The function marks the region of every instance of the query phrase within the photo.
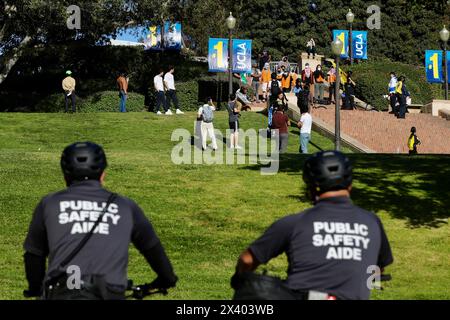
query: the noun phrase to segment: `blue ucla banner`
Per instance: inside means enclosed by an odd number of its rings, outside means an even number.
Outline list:
[[[251,73],[252,67],[251,63],[252,49],[252,40],[245,40],[235,39],[232,41],[233,65],[233,72],[240,73]]]
[[[182,38],[181,23],[178,22],[172,23],[168,21],[164,23],[164,48],[170,50],[181,50],[182,44]]]
[[[443,51],[437,50],[426,50],[425,55],[425,64],[427,81],[430,83],[443,83],[444,79],[443,78],[443,72],[442,67],[443,63]]]
[[[353,48],[352,52],[354,60],[355,59],[362,59],[367,60],[368,58],[367,54],[368,50],[368,35],[367,31],[352,31],[352,38]]]
[[[149,50],[158,51],[162,50],[162,38],[161,27],[157,26],[152,26],[148,28],[149,33],[148,33],[146,38],[144,41],[145,50]]]
[[[333,30],[333,39],[334,41],[337,37],[343,44],[343,48],[341,54],[341,58],[348,58],[349,56],[348,52],[349,50],[349,31],[347,30]]]
[[[212,72],[226,72],[228,69],[228,39],[214,38],[210,38],[209,41],[208,59],[209,71]]]

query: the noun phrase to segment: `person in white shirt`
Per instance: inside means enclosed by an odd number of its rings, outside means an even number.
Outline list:
[[[308,145],[311,138],[312,118],[308,111],[308,108],[302,108],[301,113],[301,117],[297,125],[300,129],[300,147],[299,152],[307,154],[308,152]]]
[[[167,115],[167,113],[165,97],[166,86],[163,79],[164,72],[163,69],[160,69],[158,74],[154,78],[154,86],[156,93],[156,111],[157,115],[161,115],[160,108],[162,106]]]
[[[211,98],[208,98],[208,103],[199,108],[198,113],[197,120],[201,120],[201,128],[202,148],[205,152],[207,145],[207,139],[209,135],[212,143],[211,144],[213,150],[218,150],[216,138],[214,132],[214,128],[213,123],[215,107],[213,103]]]
[[[313,38],[311,38],[307,43],[307,49],[308,59],[309,59],[311,54],[313,54],[313,59],[315,59],[316,51],[316,46],[315,42]]]
[[[169,66],[168,70],[170,70],[165,74],[164,79],[164,81],[167,87],[166,98],[166,114],[171,115],[172,113],[170,109],[171,104],[171,100],[172,101],[176,109],[176,114],[184,114],[179,108],[179,104],[178,99],[176,94],[175,83],[173,74],[175,70],[173,66]]]
[[[397,114],[398,112],[396,105],[397,104],[396,89],[398,81],[395,73],[393,72],[390,73],[389,92],[389,96],[391,108],[391,113],[393,113]]]

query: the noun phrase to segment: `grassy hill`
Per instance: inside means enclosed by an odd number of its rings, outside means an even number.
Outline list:
[[[136,200],[151,220],[164,245],[180,279],[178,286],[166,299],[229,299],[233,295],[229,283],[237,258],[241,251],[277,218],[311,207],[304,197],[300,170],[306,157],[298,154],[298,129],[291,129],[289,153],[280,159],[280,170],[277,175],[265,176],[260,173],[260,165],[174,165],[171,160],[172,148],[179,142],[171,140],[172,131],[177,128],[186,128],[193,134],[195,117],[194,113],[168,118],[146,113],[101,113],[97,114],[0,114],[0,268],[0,299],[22,299],[21,294],[26,285],[22,259],[23,252],[22,245],[34,207],[44,194],[64,188],[58,159],[64,146],[75,141],[91,140],[103,145],[106,150],[110,167],[107,172],[106,187]],[[445,156],[424,156],[413,158],[401,155],[375,155],[351,154],[355,167],[354,202],[377,213],[382,219],[393,249],[395,264],[386,271],[394,276],[383,291],[374,292],[373,299],[450,299],[450,275],[448,271],[450,251],[449,196],[450,158]],[[154,275],[143,258],[132,247],[130,259],[129,277],[140,283],[152,280]],[[247,113],[242,116],[242,128],[265,128],[266,119],[259,114]],[[284,276],[287,264],[285,256],[281,256],[265,267],[269,273]],[[312,151],[332,148],[332,142],[314,133]],[[226,113],[217,112],[214,127],[223,131],[227,125]]]

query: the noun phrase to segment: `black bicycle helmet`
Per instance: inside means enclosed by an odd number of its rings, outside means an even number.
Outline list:
[[[306,184],[311,187],[320,194],[325,192],[346,189],[352,184],[352,166],[350,161],[343,153],[336,151],[324,151],[315,154],[305,161],[303,173],[303,179]]]
[[[64,176],[71,181],[80,181],[93,179],[94,180],[98,180],[107,166],[106,156],[101,146],[91,142],[77,142],[66,147],[63,152],[61,158],[61,166]]]

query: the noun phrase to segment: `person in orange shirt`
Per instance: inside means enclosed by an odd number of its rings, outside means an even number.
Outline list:
[[[319,100],[323,101],[324,89],[325,85],[326,87],[325,80],[325,76],[322,70],[321,65],[316,66],[316,70],[313,75],[314,81],[314,97],[315,101]]]
[[[335,93],[336,75],[336,69],[332,66],[330,70],[329,70],[327,74],[328,76],[327,82],[329,83],[329,99],[330,103],[335,103],[334,99],[333,101],[333,96],[335,100],[336,98]]]
[[[118,90],[119,88],[120,106],[120,112],[126,112],[126,103],[128,95],[128,83],[125,72],[121,72],[120,75],[117,80]]]
[[[290,74],[291,76],[291,88],[295,88],[294,87],[296,84],[296,82],[298,78],[298,73],[297,75],[296,70],[292,70]]]
[[[270,67],[269,63],[266,63],[264,66],[261,77],[261,84],[263,95],[263,102],[266,102],[267,100],[267,92],[269,84],[271,80],[271,74]]]
[[[283,67],[282,68],[283,72],[281,77],[281,81],[282,89],[284,93],[290,92],[291,88],[291,79],[290,72]]]

